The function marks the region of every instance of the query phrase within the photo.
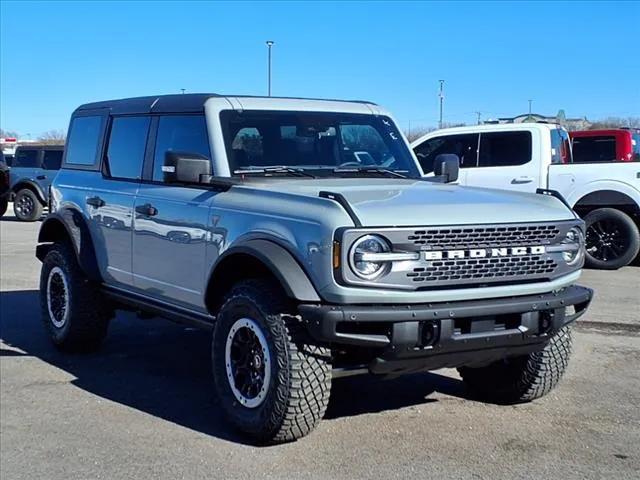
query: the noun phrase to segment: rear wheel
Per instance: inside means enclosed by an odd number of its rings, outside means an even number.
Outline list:
[[[114,313],[102,297],[97,285],[87,279],[78,264],[71,246],[65,243],[57,243],[50,248],[43,262],[40,280],[40,299],[43,322],[54,344],[62,350],[79,351],[88,351],[96,349],[106,335],[109,320]]]
[[[218,314],[212,340],[212,357],[214,377],[220,403],[231,422],[239,429],[261,442],[283,442],[295,440],[306,435],[319,423],[325,412],[329,398],[331,379],[329,349],[310,343],[299,323],[296,313],[276,284],[265,280],[242,281],[232,288]]]
[[[15,197],[13,207],[16,218],[22,221],[32,222],[37,220],[42,216],[43,206],[35,193],[31,190],[25,188],[18,191]]]
[[[584,218],[586,226],[586,265],[591,268],[604,269],[617,269],[627,265],[637,256],[640,249],[640,234],[638,227],[630,217],[622,211],[611,208],[601,208],[589,212]]]
[[[457,369],[470,391],[482,398],[499,403],[517,403],[530,401],[545,395],[556,386],[568,366],[572,345],[571,326],[566,326],[551,337],[543,349],[525,356],[511,358],[499,361],[484,367],[477,368],[465,367]]]

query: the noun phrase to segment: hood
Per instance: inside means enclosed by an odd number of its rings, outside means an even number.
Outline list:
[[[386,226],[451,225],[556,221],[575,218],[571,210],[557,199],[551,196],[435,183],[410,179],[394,179],[348,178],[350,179],[275,180],[251,182],[251,187],[296,195],[318,197],[320,190],[342,194],[350,204],[363,225],[367,227]]]

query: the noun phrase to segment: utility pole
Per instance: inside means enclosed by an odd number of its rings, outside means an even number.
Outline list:
[[[481,113],[482,112],[479,111],[475,112],[477,116],[477,124],[480,125],[481,123]]]
[[[440,87],[439,94],[439,128],[442,129],[443,123],[443,101],[444,97],[443,90],[444,80],[439,80]]]
[[[531,116],[532,112],[532,100],[530,99],[528,100],[529,106],[529,116]]]
[[[271,81],[272,59],[272,46],[273,46],[275,42],[271,40],[266,41],[266,43],[268,47],[268,95],[270,98],[271,94]]]

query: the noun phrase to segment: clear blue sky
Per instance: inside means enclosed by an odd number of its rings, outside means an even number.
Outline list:
[[[484,118],[520,114],[528,109],[527,99],[533,99],[533,111],[553,115],[562,107],[568,116],[640,116],[640,58],[637,41],[640,24],[640,3],[592,2],[504,2],[442,3],[396,2],[312,3],[308,2],[256,3],[175,2],[1,2],[0,127],[35,136],[48,129],[66,129],[71,110],[83,102],[123,97],[188,91],[248,94],[266,94],[266,39],[274,39],[273,95],[369,99],[392,109],[402,126],[435,125],[438,113],[437,80],[446,79],[445,122],[475,122],[475,111],[481,111]]]

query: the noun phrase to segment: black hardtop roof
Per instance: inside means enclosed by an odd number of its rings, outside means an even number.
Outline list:
[[[27,144],[22,144],[17,146],[15,150],[30,150],[28,149],[35,150],[35,149],[42,150],[64,150],[64,144],[57,144],[35,143],[29,143]]]
[[[96,102],[84,104],[77,108],[76,112],[81,112],[90,110],[109,109],[111,113],[116,114],[168,113],[177,112],[202,112],[206,101],[210,98],[215,97],[223,97],[227,96],[211,93],[191,93],[187,94],[177,94],[137,97]],[[371,102],[356,100],[342,100],[303,98],[295,97],[270,97],[243,95],[228,95],[229,97],[248,98],[268,98],[273,100],[282,99],[321,100],[338,101],[374,104]]]

